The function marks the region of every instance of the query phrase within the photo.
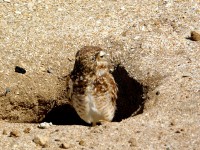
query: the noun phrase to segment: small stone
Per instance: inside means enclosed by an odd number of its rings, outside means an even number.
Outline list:
[[[38,128],[43,129],[49,128],[49,127],[53,125],[50,121],[50,123],[44,122],[42,124],[41,122],[38,126]]]
[[[33,142],[37,144],[38,145],[42,146],[44,149],[44,147],[48,147],[49,140],[48,137],[37,135],[39,136],[36,136],[34,137]]]
[[[66,149],[70,148],[70,144],[66,143],[62,143],[60,146],[60,148]]]
[[[180,131],[178,130],[176,131],[174,132],[176,133],[180,133]]]
[[[68,60],[71,61],[74,59],[68,57]]]
[[[59,11],[63,11],[63,9],[61,8],[56,9]]]
[[[4,2],[10,3],[12,1],[8,0],[4,0]]]
[[[6,93],[9,93],[11,91],[10,88],[6,87]]]
[[[18,130],[14,130],[10,132],[10,137],[19,137],[20,136],[20,132]]]
[[[79,143],[79,145],[84,146],[85,144],[86,143],[82,140],[80,140]]]
[[[200,33],[196,31],[192,31],[191,34],[191,40],[196,41],[200,41]]]
[[[15,72],[23,74],[27,73],[25,72],[27,71],[23,68],[18,66],[15,66]]]
[[[53,73],[53,70],[50,68],[48,68],[47,71],[47,73]]]
[[[160,92],[158,91],[157,90],[156,95],[160,95]]]
[[[8,133],[6,129],[4,129],[2,133],[3,135],[7,135]]]
[[[20,15],[22,13],[19,11],[15,11],[16,14]]]
[[[25,133],[30,133],[31,128],[30,130],[30,128],[26,128],[22,131]]]
[[[137,144],[136,139],[134,138],[130,138],[128,142],[128,144],[129,142],[131,147],[135,147]]]

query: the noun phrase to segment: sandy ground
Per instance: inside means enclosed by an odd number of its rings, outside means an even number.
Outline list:
[[[197,150],[200,146],[200,44],[198,37],[200,33],[200,0],[145,0],[141,1],[137,0],[116,1],[118,0],[100,1],[62,0],[56,1],[32,0],[0,0],[0,109],[0,149],[24,150],[47,149],[142,149],[190,149]],[[73,68],[75,52],[85,45],[99,46],[111,53],[114,68],[113,75],[119,87],[119,96],[117,104],[117,111],[113,122],[94,127],[85,124],[68,104],[65,88],[66,87],[65,78]],[[38,124],[43,121],[52,122],[53,125],[45,129],[38,128]],[[192,30],[198,33],[195,40],[191,34]]]

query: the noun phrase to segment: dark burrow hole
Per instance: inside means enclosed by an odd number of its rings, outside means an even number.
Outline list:
[[[119,122],[122,120],[138,114],[141,114],[143,112],[145,99],[148,88],[144,86],[134,79],[130,77],[128,73],[125,69],[125,68],[121,66],[117,66],[112,74],[113,74],[114,77],[119,89],[117,103],[117,108],[113,122]],[[73,107],[68,104],[64,104],[53,108],[45,117],[42,121],[43,122],[52,122],[53,124],[60,125],[89,125],[83,121],[77,114]]]

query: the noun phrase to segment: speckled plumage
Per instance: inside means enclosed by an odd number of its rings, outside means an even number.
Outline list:
[[[112,121],[115,113],[116,107],[117,92],[118,90],[117,86],[112,75],[109,71],[109,63],[108,59],[109,55],[104,52],[101,48],[93,46],[86,46],[77,52],[76,57],[74,68],[69,77],[68,81],[68,96],[73,106],[78,114],[85,122],[90,123],[94,125],[99,122],[106,121]]]

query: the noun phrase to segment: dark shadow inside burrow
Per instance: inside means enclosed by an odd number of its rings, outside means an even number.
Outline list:
[[[118,86],[119,91],[118,94],[117,104],[117,108],[114,119],[112,120],[118,122],[129,117],[142,113],[144,108],[144,104],[148,88],[145,86],[144,86],[137,81],[131,77],[129,75],[125,68],[121,66],[117,66],[114,71],[113,74],[115,80]]]
[[[62,104],[64,105],[57,106],[52,109],[45,117],[42,121],[43,122],[51,122],[56,125],[83,125],[87,126],[88,124],[81,119],[78,115],[75,110],[71,105],[67,104]]]
[[[121,66],[117,66],[112,73],[117,84],[119,89],[117,103],[117,109],[115,115],[113,119],[114,122],[119,122],[122,120],[135,115],[139,114],[143,112],[145,99],[147,91],[147,87],[144,86],[134,79],[130,77],[128,73],[125,69],[125,68]],[[42,121],[43,122],[52,122],[53,124],[60,125],[89,125],[83,121],[77,114],[73,107],[68,104],[64,104],[64,105],[57,106],[52,109],[45,117]],[[66,94],[64,91],[62,95]]]

